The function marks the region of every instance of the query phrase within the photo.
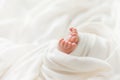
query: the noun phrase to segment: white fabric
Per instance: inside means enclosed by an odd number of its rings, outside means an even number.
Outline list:
[[[42,68],[42,74],[45,74],[43,75],[45,79],[46,80],[53,80],[51,79],[55,80],[59,79],[60,80],[75,80],[73,79],[78,80],[84,80],[91,79],[91,78],[95,80],[97,76],[97,79],[104,80],[110,80],[112,75],[113,75],[112,72],[112,67],[104,60],[96,58],[94,58],[91,56],[89,56],[90,52],[88,52],[88,55],[85,55],[86,51],[84,51],[84,50],[88,50],[90,48],[84,49],[86,48],[82,48],[83,50],[79,51],[81,53],[80,57],[79,55],[74,55],[77,53],[73,52],[72,54],[68,55],[60,51],[56,48],[56,43],[58,42],[54,41],[52,42],[51,42],[50,46],[49,50],[48,48],[46,59],[45,57],[44,62]],[[94,55],[99,54],[102,52],[94,53],[96,52],[92,53]],[[95,45],[98,43],[93,44]],[[51,45],[55,45],[53,46],[51,46]],[[92,50],[96,51],[93,49],[92,49]],[[107,56],[106,59],[108,58]],[[84,42],[86,42],[85,40]],[[87,46],[89,46],[88,44]],[[104,57],[103,55],[102,57]]]
[[[119,80],[120,78],[120,68],[119,70],[120,63],[119,46],[118,48],[120,36],[118,35],[120,31],[119,30],[119,21],[120,21],[118,16],[119,14],[119,0],[0,0],[0,55],[0,80],[76,80],[111,80]],[[114,46],[112,51],[108,58],[104,60],[93,58],[80,58],[67,55],[60,53],[61,54],[55,53],[52,56],[50,53],[53,47],[49,47],[51,46],[51,40],[56,39],[60,39],[61,37],[65,37],[68,33],[68,28],[72,26],[76,27],[81,32],[81,28],[85,28],[85,31],[89,31],[92,33],[89,27],[89,26],[93,26],[94,23],[95,25],[93,29],[99,28],[97,30],[105,32],[101,25],[105,26],[105,27],[110,29],[115,35],[113,34],[110,36]],[[81,72],[81,76],[73,74],[73,75],[65,73],[64,74],[54,73],[55,69],[70,71],[76,71],[72,73],[76,73],[77,71]],[[50,63],[47,61],[51,60],[56,63],[57,62],[54,66]],[[92,66],[88,66],[89,62],[91,62]],[[68,68],[68,63],[70,64],[69,65],[74,67],[72,67]],[[54,67],[59,65],[56,64],[61,64],[60,65],[59,67]],[[52,67],[54,69],[52,73],[51,71]],[[88,73],[92,73],[92,74],[93,75],[89,75]],[[100,35],[103,36],[102,32]],[[97,70],[93,73],[92,72],[95,70]],[[71,61],[74,63],[69,63]],[[82,68],[77,68],[80,66]],[[110,77],[111,73],[113,75]],[[85,63],[87,63],[87,67],[86,65]],[[98,30],[101,29],[102,27],[102,30]],[[60,60],[62,59],[63,61]],[[77,65],[80,64],[82,65]],[[65,67],[67,68],[62,68]],[[74,69],[76,70],[71,70]]]
[[[107,40],[107,39],[95,34],[87,33],[81,33],[79,34],[80,40],[79,44],[78,42],[77,48],[70,54],[72,54],[76,56],[80,56],[83,57],[81,56],[87,57],[88,56],[102,59],[106,59],[111,53],[111,49],[112,43],[111,45],[110,40]]]
[[[58,80],[56,79],[65,80],[82,80],[86,80],[91,78],[93,79],[97,77],[99,78],[97,79],[103,79],[101,80],[107,79],[107,80],[112,78],[110,77],[114,74],[111,74],[112,72],[111,66],[104,60],[107,60],[111,54],[113,48],[111,48],[112,44],[112,43],[109,37],[112,34],[109,34],[108,33],[112,33],[108,30],[104,29],[104,31],[99,30],[95,29],[94,31],[92,30],[91,30],[92,32],[100,31],[100,33],[98,32],[96,32],[100,34],[101,33],[105,35],[103,36],[99,35],[95,33],[93,34],[94,33],[85,32],[85,31],[84,27],[82,30],[84,29],[84,33],[80,32],[79,35],[79,42],[76,49],[70,54],[68,55],[65,54],[67,53],[61,52],[61,51],[57,49],[58,43],[58,41],[54,41],[50,44],[48,52],[47,50],[46,59],[45,57],[44,62],[42,68],[42,72],[45,79],[45,80],[49,80],[53,79]],[[106,38],[105,36],[106,34],[107,33],[109,35]],[[90,30],[92,28],[91,26]],[[106,33],[105,34],[104,32],[105,31]],[[87,31],[89,31],[88,29]],[[52,74],[49,74],[50,73]],[[53,76],[54,75],[56,76]]]

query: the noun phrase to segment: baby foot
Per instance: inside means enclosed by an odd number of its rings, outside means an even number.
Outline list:
[[[72,52],[76,47],[79,41],[79,38],[77,30],[74,28],[70,28],[70,30],[71,34],[69,36],[67,40],[62,39],[59,41],[58,48],[59,50],[68,54]]]
[[[65,53],[69,54],[70,53],[76,48],[77,44],[76,43],[72,43],[68,41],[66,41],[63,39],[62,38],[59,42],[59,47],[58,45],[59,50]]]
[[[74,28],[70,28],[71,35],[70,33],[68,40],[69,42],[78,44],[79,40],[79,38],[77,30]]]

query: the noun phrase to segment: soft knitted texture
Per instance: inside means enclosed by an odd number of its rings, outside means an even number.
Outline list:
[[[79,56],[78,55],[72,56],[75,54],[68,54],[70,55],[63,53],[65,52],[62,52],[55,48],[57,47],[56,45],[57,41],[53,41],[48,45],[52,45],[48,50],[48,52],[46,58],[44,59],[44,63],[42,67],[42,72],[45,79],[46,80],[51,80],[53,79],[58,80],[56,79],[63,80],[67,80],[65,79],[70,80],[83,80],[81,79],[85,80],[91,78],[96,79],[96,77],[100,77],[97,79],[101,78],[99,79],[103,78],[103,80],[105,79],[109,79],[111,77],[112,73],[111,74],[112,70],[111,67],[107,62],[105,62],[101,59],[95,58],[88,56],[84,57],[86,56]],[[82,55],[82,52],[84,55],[84,50],[81,50],[81,55]],[[76,51],[76,52],[80,52],[80,51]],[[97,54],[95,53],[94,53],[92,54]],[[53,45],[54,43],[54,47]]]
[[[80,40],[77,46],[77,47],[71,54],[76,56],[87,57],[92,57],[96,58],[105,59],[112,53],[108,52],[111,50],[111,42],[110,44],[109,40],[107,40],[104,38],[99,36],[99,35],[88,33],[79,33],[79,39],[80,37],[79,41]]]

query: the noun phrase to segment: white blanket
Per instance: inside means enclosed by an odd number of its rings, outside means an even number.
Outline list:
[[[112,1],[114,0],[15,0],[17,1],[11,0],[0,0],[0,80],[111,80],[119,80],[120,78],[120,71],[119,67],[120,67],[119,42],[120,36],[116,34],[119,34],[119,2],[118,0]],[[65,55],[61,53],[54,53],[54,55],[47,54],[50,53],[53,47],[48,48],[51,44],[51,40],[56,39],[60,39],[61,37],[65,37],[68,33],[68,28],[72,26],[76,27],[80,32],[81,28],[86,27],[86,30],[90,31],[89,26],[91,26],[94,24],[98,24],[93,26],[95,26],[95,28],[101,29],[102,25],[105,26],[111,30],[112,34],[110,37],[113,42],[113,48],[111,53],[107,59],[105,60],[98,59],[89,57],[88,58],[84,57],[75,57],[67,55]],[[63,71],[69,71],[73,74],[66,73]],[[55,70],[59,70],[64,72],[53,73],[58,71]],[[51,59],[54,63],[52,64],[50,63]],[[70,63],[70,62],[74,62],[75,63]],[[63,61],[60,60],[62,59]]]

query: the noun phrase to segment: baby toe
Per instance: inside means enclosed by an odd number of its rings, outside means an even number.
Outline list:
[[[78,34],[76,33],[71,33],[71,36],[78,36]]]
[[[78,36],[74,36],[74,42],[77,43],[79,41],[79,37]]]
[[[68,30],[72,31],[73,29],[73,27],[72,27]]]
[[[78,43],[79,42],[79,38],[75,38],[75,43]]]
[[[68,42],[68,48],[71,48],[72,46],[71,42]]]
[[[74,48],[78,45],[76,43],[72,43],[72,47]]]
[[[68,47],[68,43],[69,42],[65,41],[64,46],[64,48],[67,48]]]
[[[63,38],[59,40],[59,44],[61,44],[64,39]]]
[[[61,41],[60,39],[60,43],[59,43],[61,47],[64,47],[65,42],[63,38]]]
[[[73,33],[77,33],[77,29],[76,28],[72,28],[69,30]]]
[[[76,37],[74,35],[71,39],[71,42],[74,43],[75,43]]]

